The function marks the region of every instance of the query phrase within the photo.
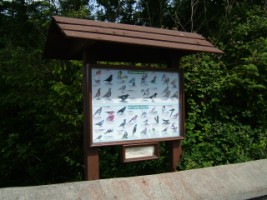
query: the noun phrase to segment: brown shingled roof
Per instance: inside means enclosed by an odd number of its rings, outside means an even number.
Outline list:
[[[44,58],[69,59],[81,59],[84,52],[87,51],[91,52],[96,55],[98,60],[134,60],[138,58],[143,59],[159,56],[164,60],[171,53],[181,54],[179,55],[199,52],[222,53],[222,51],[216,48],[203,37],[195,33],[182,32],[173,30],[155,28],[131,25],[112,23],[95,21],[57,16],[53,16],[48,35],[44,54]]]

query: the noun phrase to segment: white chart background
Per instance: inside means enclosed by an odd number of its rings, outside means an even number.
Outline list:
[[[152,139],[161,138],[176,137],[180,136],[179,97],[179,73],[172,71],[164,71],[136,70],[113,69],[99,68],[91,68],[92,100],[92,138],[93,144],[108,142],[114,142],[134,140]],[[128,96],[125,100],[120,98],[123,94]]]

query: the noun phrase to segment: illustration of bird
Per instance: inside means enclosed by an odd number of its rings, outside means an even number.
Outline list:
[[[155,114],[157,113],[156,106],[154,106],[150,112],[150,113]]]
[[[95,98],[99,98],[101,94],[100,89],[102,88],[98,88],[98,89],[94,97]]]
[[[144,96],[148,96],[150,92],[150,89],[148,88],[145,90],[144,90],[143,94]]]
[[[124,128],[126,124],[126,119],[122,120],[124,121],[118,126]]]
[[[144,122],[143,120],[144,125],[148,125],[148,120],[147,118]]]
[[[146,84],[147,74],[143,75],[141,79],[141,84],[143,84],[141,85]]]
[[[136,115],[127,123],[130,123],[136,121],[136,120],[138,116]]]
[[[95,140],[94,138],[94,142],[96,140],[100,140],[102,137],[102,135],[99,135]]]
[[[177,98],[178,100],[179,96],[179,92],[177,91],[170,97],[173,98]]]
[[[96,85],[99,85],[101,80],[94,80]]]
[[[162,107],[162,113],[164,113],[166,108],[165,105]]]
[[[127,139],[128,137],[128,133],[129,132],[125,131],[122,137],[122,139]]]
[[[171,91],[169,90],[167,91],[166,91],[163,97],[168,98],[169,98],[170,94]]]
[[[101,75],[101,69],[100,69],[96,71],[95,74],[96,76]]]
[[[146,135],[147,133],[147,128],[146,128],[140,132],[142,133],[140,134]]]
[[[166,77],[166,75],[164,73],[162,77],[162,81],[163,83]]]
[[[153,84],[157,83],[156,82],[156,78],[158,77],[154,76],[152,80],[150,82]]]
[[[170,80],[168,77],[166,77],[163,83],[163,86],[165,83],[167,86]]]
[[[136,132],[137,128],[137,124],[135,124],[135,125],[132,132],[133,136]]]
[[[115,116],[113,115],[111,115],[107,117],[106,120],[110,122],[114,121]]]
[[[172,118],[172,119],[176,119],[179,115],[179,113],[177,113],[173,115]]]
[[[117,111],[117,114],[122,115],[123,115],[126,109],[126,106]]]
[[[176,82],[177,84],[177,79],[173,79],[175,80],[171,81],[171,86],[172,84],[173,88],[176,88],[177,86]]]
[[[129,96],[129,94],[126,94],[124,95],[119,96],[117,97],[121,99],[121,102],[126,102],[126,100]]]
[[[108,129],[104,134],[112,133],[113,131],[113,129]]]
[[[97,113],[99,117],[102,111],[102,107],[99,108],[95,111],[95,112],[93,116],[97,115]]]
[[[102,126],[104,122],[104,120],[100,121],[94,124],[100,127],[102,127]]]
[[[122,87],[117,90],[120,90],[122,94],[123,92],[124,94],[126,87],[126,85],[122,86]]]
[[[169,86],[167,86],[163,91],[162,93],[164,94],[165,93],[168,91],[169,91]]]
[[[177,132],[178,128],[177,125],[176,127],[174,122],[171,127],[171,130],[172,128],[173,132]]]
[[[168,120],[162,119],[164,125],[166,125],[170,124],[170,120]]]
[[[109,88],[105,95],[102,97],[106,98],[109,98],[111,95],[111,88]]]
[[[145,118],[147,115],[147,111],[143,111],[141,115],[142,118]]]
[[[109,111],[105,112],[109,114],[107,115],[113,115],[114,113],[114,111]]]
[[[170,112],[170,116],[169,117],[173,116],[172,115],[175,110],[174,108],[173,108],[169,110]]]
[[[104,80],[105,81],[108,83],[111,83],[113,78],[113,75],[110,75],[109,77]]]
[[[154,93],[154,94],[148,97],[149,98],[153,101],[151,102],[154,102],[154,98],[156,98],[157,94],[158,93]]]
[[[118,79],[121,79],[122,73],[122,71],[118,71],[117,76]]]
[[[161,132],[163,133],[167,133],[168,127],[164,128]]]
[[[120,77],[121,83],[125,83],[125,82],[128,78],[128,76],[126,75],[124,76],[122,76]]]
[[[128,82],[131,83],[132,85],[135,84],[135,77],[134,77]]]
[[[157,117],[154,117],[155,122],[158,123],[159,123],[159,116],[155,116]]]

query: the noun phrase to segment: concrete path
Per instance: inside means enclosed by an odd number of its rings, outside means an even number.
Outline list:
[[[107,179],[92,181],[77,182],[49,185],[29,187],[5,188],[0,189],[0,199],[7,200],[11,199],[24,200],[32,199],[43,200],[95,200],[110,200],[114,199],[131,200],[171,200],[173,199],[180,200],[217,199],[230,199],[228,200],[248,199],[267,195],[267,159],[254,161],[238,164],[226,165],[222,166],[178,172],[144,176],[123,178]]]

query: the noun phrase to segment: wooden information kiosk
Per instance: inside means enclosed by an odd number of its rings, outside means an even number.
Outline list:
[[[84,98],[84,147],[85,169],[85,180],[92,180],[99,179],[99,156],[98,149],[102,146],[118,145],[122,147],[122,162],[129,162],[153,159],[157,159],[160,153],[159,148],[160,142],[165,142],[169,145],[170,159],[170,171],[175,171],[181,157],[181,142],[185,135],[185,113],[183,71],[179,65],[181,57],[190,54],[199,52],[222,53],[222,51],[216,48],[204,38],[198,34],[162,29],[130,25],[93,21],[88,20],[54,16],[51,22],[44,53],[44,58],[50,59],[79,60],[84,60],[83,76]],[[101,62],[120,62],[135,63],[132,65],[101,65]],[[166,68],[148,67],[149,63],[164,65]],[[134,65],[136,63],[146,63],[146,67]]]

